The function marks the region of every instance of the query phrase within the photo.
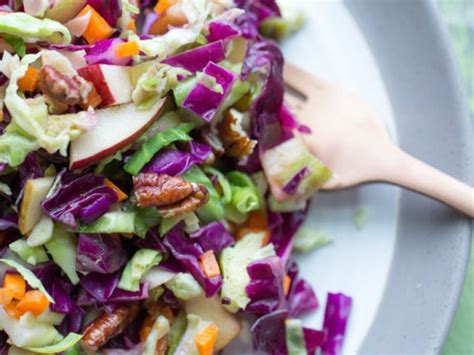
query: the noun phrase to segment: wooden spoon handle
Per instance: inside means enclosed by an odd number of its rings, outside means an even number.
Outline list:
[[[421,193],[436,199],[451,206],[464,213],[472,218],[474,217],[474,188],[473,188],[422,162],[393,145],[391,145],[390,152],[387,156],[384,166],[380,172],[380,178],[385,181],[399,185]]]

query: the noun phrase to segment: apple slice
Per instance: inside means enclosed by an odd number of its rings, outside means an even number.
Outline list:
[[[214,350],[217,352],[222,349],[236,337],[240,333],[241,325],[236,316],[229,312],[224,308],[218,295],[216,295],[210,298],[206,298],[204,293],[199,296],[191,299],[185,302],[185,310],[187,314],[194,314],[207,321],[214,322],[219,330],[217,339]]]
[[[83,168],[96,163],[101,160],[113,154],[131,143],[148,129],[161,115],[166,109],[167,104],[169,101],[166,97],[157,102],[154,106],[147,110],[138,110],[134,103],[130,103],[96,110],[97,120],[96,126],[71,142],[70,155],[70,169],[74,170]]]
[[[43,199],[45,198],[53,183],[54,179],[53,177],[42,177],[44,178],[32,179],[27,180],[20,209],[19,220],[19,230],[25,236],[29,234],[40,220],[43,214],[40,204]]]
[[[102,106],[108,106],[121,104],[131,102],[133,89],[130,74],[130,67],[102,64],[94,64],[79,69],[78,72],[83,78],[91,82],[102,99]]]
[[[75,17],[86,4],[88,0],[54,0],[51,6],[45,13],[45,17],[59,22],[64,23]]]

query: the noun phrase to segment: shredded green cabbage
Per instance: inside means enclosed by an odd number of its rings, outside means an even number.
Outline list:
[[[179,299],[184,300],[189,300],[198,296],[202,294],[202,289],[198,283],[191,274],[187,273],[178,273],[170,280],[165,283],[166,287],[172,291],[175,296]]]
[[[6,132],[0,136],[0,162],[7,163],[10,167],[15,168],[22,164],[26,157],[30,152],[38,150],[40,147],[37,141],[33,138],[27,136],[19,132],[12,130],[12,123],[7,128]]]
[[[187,325],[187,321],[186,317],[185,312],[181,311],[173,321],[171,328],[169,332],[168,343],[168,348],[167,355],[173,355],[175,352],[186,330]]]
[[[79,283],[79,278],[76,269],[77,239],[76,234],[66,230],[64,226],[58,223],[54,224],[53,236],[45,245],[48,252],[52,257],[54,261],[65,273],[73,284],[75,285]]]
[[[300,319],[286,319],[285,322],[286,346],[287,344],[288,355],[305,355],[307,354],[304,337],[302,322]]]
[[[3,307],[0,307],[0,326],[7,334],[11,343],[17,347],[23,348],[30,347],[43,347],[54,343],[61,336],[53,325],[40,321],[30,312],[25,313],[19,320],[15,320],[7,314]]]
[[[82,335],[71,332],[57,344],[40,347],[26,347],[25,349],[32,352],[37,353],[43,354],[60,353],[65,351],[73,347],[82,339]]]
[[[167,318],[161,315],[157,317],[145,342],[143,355],[155,355],[157,341],[165,336],[169,333],[170,329],[170,324]]]
[[[155,102],[164,96],[178,84],[178,75],[186,75],[190,73],[183,69],[173,67],[165,64],[155,63],[153,65],[149,66],[145,73],[142,74],[138,80],[137,84],[132,94],[132,98],[134,103],[139,107],[142,103]]]
[[[136,176],[141,170],[154,156],[158,152],[163,148],[176,141],[190,141],[192,138],[187,134],[194,128],[194,124],[190,123],[183,123],[174,128],[171,128],[161,132],[156,133],[153,137],[146,141],[130,158],[124,166],[125,171],[132,175]]]
[[[215,189],[211,181],[203,171],[197,166],[193,166],[183,175],[184,179],[191,182],[204,185],[207,189],[209,193],[209,198],[208,202],[197,211],[197,215],[205,222],[210,222],[212,221],[224,219],[225,215],[223,206],[220,200],[220,196]]]
[[[43,51],[33,55],[26,55],[17,66],[12,71],[9,83],[7,87],[4,102],[12,116],[12,122],[17,126],[17,130],[24,135],[36,139],[39,145],[50,153],[60,152],[63,156],[67,156],[67,148],[71,140],[76,138],[94,125],[95,125],[95,115],[91,112],[81,112],[76,114],[54,115],[49,115],[44,96],[38,96],[32,99],[26,99],[18,94],[19,89],[17,81],[25,75],[29,65],[38,60],[41,56],[47,52]],[[63,60],[67,60],[64,56]]]
[[[28,246],[27,241],[23,239],[19,239],[9,245],[9,248],[14,252],[24,261],[32,265],[36,265],[38,263],[47,262],[49,259],[43,247],[39,246],[33,247]]]
[[[39,41],[46,41],[52,43],[56,43],[69,44],[71,41],[71,35],[67,27],[56,21],[48,19],[39,19],[27,14],[23,12],[15,12],[13,13],[3,14],[0,18],[0,33],[12,35],[20,37],[30,43],[35,43]]]
[[[306,253],[318,249],[331,243],[334,240],[326,234],[316,230],[302,226],[297,232],[294,238],[293,245],[294,250],[301,253]]]
[[[251,262],[271,256],[276,255],[272,243],[262,247],[262,244],[265,232],[260,233],[250,233],[240,240],[233,246],[225,248],[220,255],[219,262],[223,277],[224,282],[221,291],[221,298],[227,297],[231,300],[230,304],[223,306],[229,311],[235,313],[240,309],[244,309],[250,300],[247,295],[245,289],[250,281],[246,268]]]
[[[140,288],[140,282],[143,276],[154,266],[158,265],[161,261],[163,257],[158,251],[150,249],[141,249],[136,251],[132,258],[127,264],[122,274],[119,282],[118,287],[124,290],[131,291],[138,291]]]

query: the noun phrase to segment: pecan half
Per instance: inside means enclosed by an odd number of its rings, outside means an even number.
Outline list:
[[[42,67],[40,74],[40,79],[39,84],[42,92],[51,99],[67,105],[74,105],[79,103],[81,99],[81,94],[79,82],[68,76],[63,74],[48,64]]]
[[[68,105],[74,105],[79,104],[86,109],[89,105],[95,107],[99,105],[102,100],[95,90],[94,86],[88,81],[78,75],[71,76],[65,75],[49,65],[46,65],[41,68],[40,74],[39,87],[49,102],[53,107],[53,111],[64,111]]]
[[[193,184],[194,191],[190,196],[183,200],[172,204],[157,208],[158,212],[165,218],[170,218],[182,214],[192,212],[196,210],[207,202],[209,198],[209,194],[207,188],[202,185]]]
[[[181,177],[173,177],[165,174],[143,173],[133,179],[138,207],[146,207],[155,206],[160,214],[165,218],[169,218],[183,213],[192,212],[207,202],[209,195],[207,190],[204,186],[188,182]]]
[[[253,151],[258,141],[250,139],[243,127],[243,121],[244,115],[236,110],[231,109],[219,126],[220,136],[224,144],[226,155],[241,160],[249,156]]]
[[[86,353],[91,354],[96,353],[99,348],[106,344],[109,340],[122,332],[134,319],[137,315],[140,308],[139,303],[133,303],[120,305],[112,312],[108,313],[104,312],[90,324],[86,328],[83,333],[83,337],[80,342],[81,347]]]
[[[168,205],[183,200],[192,194],[194,190],[192,184],[186,181],[181,177],[173,177],[165,174],[143,173],[133,178],[138,207],[147,207],[154,206],[158,207]]]

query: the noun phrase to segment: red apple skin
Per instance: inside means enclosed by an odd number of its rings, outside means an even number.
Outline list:
[[[169,96],[163,99],[160,107],[153,117],[151,117],[145,125],[124,139],[113,144],[96,153],[79,160],[75,160],[70,162],[70,170],[75,170],[82,169],[89,166],[94,164],[107,157],[113,154],[131,143],[141,135],[156,121],[160,118],[163,113],[172,109],[173,101]],[[73,154],[70,152],[70,156],[72,159]],[[123,105],[135,105],[132,103],[128,104]],[[129,119],[133,119],[133,117],[128,117]]]
[[[78,71],[79,75],[85,79],[93,84],[97,92],[102,99],[101,106],[107,106],[112,105],[116,102],[110,91],[102,71],[100,64],[95,64],[93,65],[87,66],[79,69]]]

